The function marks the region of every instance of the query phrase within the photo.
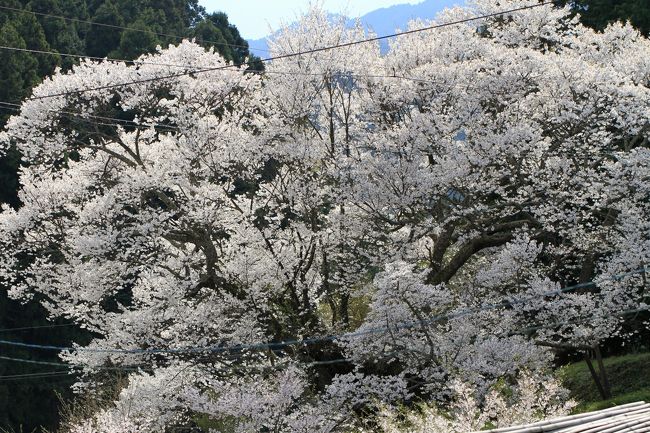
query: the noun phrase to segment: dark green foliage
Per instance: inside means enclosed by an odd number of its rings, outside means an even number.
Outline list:
[[[245,62],[248,55],[248,42],[242,38],[235,26],[229,24],[226,14],[218,12],[208,15],[205,20],[196,27],[194,34],[198,42],[207,45],[212,45],[209,41],[214,42],[218,42],[225,45],[216,45],[215,48],[228,60],[238,64]]]
[[[225,46],[228,42],[224,37],[222,31],[209,20],[202,20],[191,32],[191,36],[195,39],[197,43],[203,44],[207,41],[211,41],[216,46],[225,48],[224,57],[229,60],[233,60],[232,49],[233,48]]]
[[[29,53],[16,51],[0,50],[0,101],[17,103],[28,94],[30,89],[40,81],[41,77],[50,73],[60,58],[46,55],[36,55]],[[0,14],[0,45],[25,49],[44,50],[50,49],[43,30],[34,16],[30,14]],[[10,151],[4,157],[0,158],[0,202],[9,204],[15,207],[18,203],[17,194],[18,181],[17,170],[20,157],[15,151]],[[14,110],[8,107],[2,107],[0,111],[0,125],[4,124]],[[19,2],[10,2],[9,7],[21,7]]]
[[[1,0],[3,6],[70,18],[65,19],[19,12],[0,10],[0,45],[37,50],[132,60],[161,46],[178,43],[184,37],[194,37],[205,47],[213,46],[228,60],[235,63],[245,63],[249,55],[247,42],[241,37],[236,27],[230,24],[226,15],[221,13],[207,15],[197,0]],[[59,419],[59,393],[65,398],[70,396],[69,386],[74,379],[69,376],[42,379],[0,380],[0,429],[31,432],[41,426],[54,431]],[[75,58],[33,53],[0,50],[0,101],[18,103],[30,94],[32,88],[53,72],[56,65],[68,70],[79,60]],[[35,300],[24,304],[9,299],[6,290],[0,281],[0,329],[47,325],[46,313]],[[0,333],[0,339],[55,345],[68,346],[74,341],[81,342],[89,336],[76,327],[59,327]],[[0,202],[16,208],[20,205],[18,198],[20,154],[11,150],[0,158]],[[19,363],[0,359],[0,376],[56,371],[58,367]],[[39,352],[0,346],[0,355],[11,357],[51,362],[59,361],[56,352]],[[15,111],[0,106],[0,128]],[[89,21],[102,23],[108,26],[91,25]],[[262,69],[259,61],[255,69]],[[107,111],[108,116],[118,115]],[[231,48],[228,44],[240,45]],[[128,27],[123,29],[109,26]]]
[[[129,26],[135,30],[127,30],[122,33],[120,39],[119,48],[115,52],[111,53],[111,57],[115,57],[128,59],[132,59],[136,58],[143,53],[154,51],[156,47],[160,42],[157,36],[149,31],[157,26],[148,25],[144,17]]]
[[[30,84],[36,82],[37,76],[38,63],[31,54],[19,52],[3,51],[0,55],[0,97],[4,100],[16,100],[16,96],[21,97],[30,86]],[[26,48],[26,44],[24,39],[20,35],[16,28],[15,23],[9,22],[5,22],[0,28],[0,43],[4,45]]]
[[[85,24],[77,23],[58,18],[48,18],[26,14],[20,14],[23,16],[38,20],[38,24],[42,28],[51,50],[59,52],[83,55],[85,50],[85,45],[83,38],[88,28]],[[71,17],[82,20],[87,20],[89,18],[85,2],[81,0],[68,0],[64,1],[56,0],[33,0],[28,3],[27,8],[32,11],[39,13]],[[65,57],[61,59],[61,65],[65,68],[71,67],[74,62],[71,58]],[[40,75],[43,76],[49,74],[50,70]],[[48,57],[45,54],[40,57]]]
[[[57,61],[57,57],[39,56],[24,52],[1,50],[0,55],[0,101],[17,102],[25,96],[31,87],[38,83],[42,76],[50,72]],[[46,50],[50,48],[43,31],[32,15],[22,15],[15,16],[0,16],[0,45],[26,49]],[[1,118],[6,120],[6,115]]]
[[[122,30],[112,27],[107,26],[117,26],[121,27],[125,26],[125,22],[117,8],[111,0],[108,0],[102,4],[92,16],[92,21],[106,25],[104,26],[92,25],[86,36],[86,51],[87,55],[98,57],[105,57],[120,44],[121,34]]]
[[[646,36],[650,35],[650,1],[646,0],[573,0],[569,1],[563,0],[558,3],[570,3],[575,11],[580,14],[582,23],[598,30],[604,29],[608,24],[618,21],[626,21],[628,20]]]
[[[24,432],[31,432],[41,426],[50,429],[55,429],[58,419],[59,397],[71,398],[72,394],[69,388],[75,378],[66,375],[38,379],[32,378],[8,379],[0,381],[0,428],[13,429],[18,432],[22,426]],[[50,325],[45,319],[45,313],[40,305],[34,302],[24,305],[8,299],[3,294],[0,298],[0,321],[2,329],[29,326]],[[81,331],[73,327],[61,327],[59,328],[47,328],[9,332],[0,332],[0,339],[35,342],[42,344],[67,345],[73,340],[82,342],[85,337]],[[0,360],[0,376],[8,376],[49,372],[65,369],[59,367],[37,365],[5,360]],[[13,348],[4,346],[0,348],[1,356],[49,362],[60,362],[55,352],[37,352],[27,349]]]

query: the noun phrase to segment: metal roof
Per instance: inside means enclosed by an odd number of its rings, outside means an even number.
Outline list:
[[[537,422],[530,425],[497,429],[480,432],[483,433],[559,433],[650,433],[650,404],[643,402],[638,402],[618,406],[604,410]]]

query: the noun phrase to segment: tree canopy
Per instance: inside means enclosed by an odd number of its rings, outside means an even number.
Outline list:
[[[650,260],[650,152],[649,148],[650,42],[629,25],[613,24],[600,33],[580,24],[568,8],[541,6],[499,17],[494,13],[532,2],[477,0],[472,8],[448,10],[437,19],[441,23],[489,15],[474,22],[418,33],[427,23],[413,22],[410,34],[395,40],[385,57],[376,42],[344,45],[366,37],[363,27],[347,28],[316,8],[269,43],[273,55],[283,57],[268,64],[267,74],[250,74],[243,68],[227,68],[226,58],[189,41],[139,58],[137,65],[87,61],[40,84],[0,137],[4,150],[16,145],[28,164],[22,171],[21,207],[0,213],[0,273],[17,299],[37,298],[50,315],[79,323],[92,332],[90,341],[61,354],[62,360],[84,371],[77,385],[91,390],[103,383],[103,368],[134,368],[112,402],[98,406],[93,415],[66,425],[71,433],[163,432],[169,429],[215,429],[245,432],[335,432],[358,427],[359,415],[370,421],[383,407],[421,401],[448,404],[456,391],[486,405],[491,391],[503,383],[517,386],[516,396],[547,384],[555,346],[594,350],[608,338],[625,334],[625,313],[648,308],[641,270]],[[189,58],[204,71],[169,78]],[[540,403],[554,412],[562,406],[560,389]],[[342,44],[341,48],[285,57],[295,52]],[[499,424],[496,416],[478,419]]]

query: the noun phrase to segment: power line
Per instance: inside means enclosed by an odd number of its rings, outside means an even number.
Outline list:
[[[5,332],[12,332],[29,330],[40,329],[44,329],[64,327],[74,326],[77,325],[73,323],[70,323],[66,324],[59,324],[45,325],[25,327],[10,328],[0,329],[0,333]]]
[[[180,129],[174,126],[155,123],[141,123],[130,120],[122,119],[111,117],[93,115],[63,110],[47,109],[48,112],[52,112],[74,117],[81,121],[95,125],[106,126],[115,126],[130,127],[138,129],[147,129],[154,127],[176,131],[180,131]],[[20,112],[22,105],[8,102],[0,101],[0,108]],[[115,123],[111,123],[93,122],[86,118],[110,121],[117,122]]]
[[[232,366],[215,370],[215,372],[220,372],[227,373],[235,371],[250,371],[254,369],[265,370],[276,370],[281,369],[295,365],[299,365],[303,367],[313,367],[355,362],[353,358],[337,358],[337,359],[307,362],[298,362],[288,361],[283,363],[272,365],[256,365]],[[98,367],[50,362],[37,361],[20,358],[15,358],[0,356],[0,359],[31,364],[53,366],[71,368],[88,367],[92,369],[107,371],[143,371],[143,365],[116,367],[96,366]],[[531,332],[542,329],[551,328],[567,324],[581,323],[590,320],[589,318],[571,320],[556,322],[538,326],[525,328],[513,331],[507,333],[508,336],[519,335],[525,335]],[[52,372],[38,373],[0,377],[0,380],[13,380],[50,377],[57,376],[73,375],[80,374],[73,372],[56,371]],[[646,312],[650,310],[650,306],[636,309],[626,310],[616,314],[622,317],[633,314],[637,314],[641,312]],[[393,351],[381,354],[384,359],[391,356],[410,351],[409,349],[398,349]],[[375,357],[375,362],[379,359]]]
[[[0,6],[1,9],[27,14],[31,14],[48,18],[61,19],[71,22],[86,24],[103,27],[117,29],[132,31],[166,37],[173,38],[180,40],[189,39],[189,37],[157,32],[150,30],[134,28],[96,22],[94,21],[84,20],[57,15],[45,13],[30,11],[23,9],[5,6]],[[247,45],[230,44],[225,42],[219,42],[207,40],[202,40],[203,42],[217,46],[225,46],[235,48],[241,48],[255,51],[268,52],[268,50],[250,47]]]
[[[508,332],[504,335],[510,336],[519,335],[526,335],[535,331],[559,326],[569,324],[575,324],[587,322],[591,320],[590,318],[581,318],[583,319],[578,319],[554,322],[538,326],[523,328]],[[311,362],[309,363],[300,363],[300,365],[307,366],[327,365],[336,364],[355,362],[355,359],[349,358],[341,358],[332,360]],[[624,317],[626,316],[650,311],[650,306],[641,308],[626,310],[618,313],[617,316]],[[404,348],[381,354],[384,358],[406,352],[412,352],[409,348]],[[295,363],[288,362],[283,364],[279,364],[275,366],[269,366],[269,368],[281,368],[286,366],[295,365]]]
[[[143,123],[130,120],[104,116],[100,116],[63,110],[51,109],[46,109],[46,111],[65,115],[68,117],[72,116],[86,123],[102,126],[127,127],[138,129],[148,129],[153,127],[167,130],[181,132],[182,130],[178,127],[156,123]],[[343,73],[347,77],[359,78],[390,79],[405,80],[419,83],[436,84],[436,81],[419,78],[393,75],[369,75],[353,74]],[[277,75],[322,76],[322,74],[317,73],[280,71],[252,71],[252,73],[268,75],[269,74]],[[0,109],[10,110],[16,112],[21,112],[22,104],[15,103],[4,101],[0,101]],[[95,119],[108,121],[110,123],[102,122],[93,122],[87,119]],[[164,64],[150,63],[153,65],[166,65]],[[140,62],[140,64],[150,64],[148,63]],[[7,48],[0,46],[0,49]],[[57,54],[52,51],[51,54]]]
[[[584,288],[596,287],[598,283],[591,281],[570,286],[557,290],[534,295],[524,298],[516,299],[494,304],[490,304],[477,308],[468,308],[454,313],[436,316],[426,320],[405,323],[392,327],[377,327],[362,331],[322,337],[316,337],[299,340],[291,340],[278,343],[265,343],[245,346],[240,348],[236,347],[231,350],[244,350],[275,349],[288,346],[301,345],[308,345],[321,342],[331,341],[377,334],[390,330],[402,330],[427,326],[441,321],[459,318],[485,311],[489,311],[531,301],[535,299],[559,295]],[[613,276],[602,280],[603,281],[615,281],[630,276],[647,272],[645,267],[637,270]]]
[[[306,346],[320,343],[378,334],[391,330],[404,330],[416,327],[424,327],[441,321],[455,319],[486,311],[509,307],[541,298],[556,296],[583,288],[597,287],[598,283],[593,281],[570,286],[556,290],[529,296],[524,298],[514,299],[498,303],[485,305],[478,308],[467,308],[453,313],[435,316],[425,320],[404,323],[391,327],[376,327],[361,331],[342,334],[281,341],[250,344],[242,344],[231,346],[190,347],[173,349],[169,348],[139,349],[105,349],[82,347],[69,347],[50,345],[43,345],[4,340],[0,340],[0,344],[4,345],[37,349],[42,350],[48,350],[99,353],[146,354],[175,354],[208,353],[239,352],[250,350],[276,350],[290,346]],[[615,281],[638,274],[646,274],[647,268],[642,268],[633,271],[602,279],[601,281]]]
[[[290,58],[332,50],[354,46],[366,43],[379,41],[402,36],[471,22],[488,18],[491,18],[553,4],[553,0],[531,5],[525,6],[495,13],[438,24],[416,29],[339,44],[275,56],[253,61],[249,61],[237,64],[230,64],[223,66],[200,69],[150,78],[83,89],[26,98],[26,100],[39,100],[63,96],[76,95],[92,91],[112,89],[118,88],[135,84],[143,84],[163,80],[183,77],[184,76],[202,73],[211,72],[232,68],[240,68],[244,66],[251,66],[259,62],[267,62]]]
[[[68,368],[87,368],[101,370],[109,370],[107,371],[115,370],[138,371],[148,366],[144,365],[138,365],[116,366],[94,366],[78,364],[69,364],[56,362],[38,361],[29,359],[10,357],[4,356],[0,356],[0,360],[2,360],[20,363],[48,366],[52,366]]]
[[[590,320],[588,317],[583,319],[579,319],[568,321],[554,322],[549,324],[520,329],[507,334],[508,336],[519,335],[526,335],[531,332],[538,330],[555,327],[566,324],[582,323]],[[341,358],[332,360],[312,362],[303,364],[299,364],[305,366],[330,365],[355,362],[355,359],[349,358]],[[648,307],[623,311],[618,315],[623,316],[650,311],[650,306]],[[406,352],[413,352],[410,349],[404,348],[381,354],[384,359],[388,357]],[[274,367],[279,368],[292,365],[291,363],[285,363]]]
[[[45,377],[64,374],[69,374],[73,372],[59,370],[43,372],[38,373],[34,373],[20,374],[0,376],[0,379],[7,379],[22,378],[41,377]]]
[[[5,356],[0,356],[0,360],[3,360],[22,363],[39,365],[65,367],[69,368],[74,366],[74,365],[62,363],[54,362],[38,361],[29,359],[9,357]]]
[[[341,364],[355,362],[355,359],[349,358],[337,358],[337,359],[307,362],[296,362],[288,361],[283,363],[272,365],[254,365],[232,366],[215,370],[215,372],[220,372],[227,373],[235,371],[250,371],[254,369],[265,370],[277,370],[289,367],[293,365],[299,365],[303,367],[312,367]],[[49,378],[57,376],[67,376],[80,374],[80,372],[64,371],[53,371],[51,372],[23,374],[10,376],[0,376],[0,380],[13,380],[43,378]],[[525,328],[512,332],[507,333],[508,336],[519,335],[524,335],[537,330],[556,327],[561,325],[568,324],[581,323],[590,320],[589,318],[571,320],[556,322],[538,326]],[[25,359],[0,356],[0,359],[24,363],[70,368],[85,367],[81,365],[36,361]],[[108,371],[144,371],[142,366],[111,367],[97,366],[99,367],[85,366],[94,369]],[[637,314],[641,312],[646,312],[650,310],[650,306],[647,307],[622,311],[617,315],[622,317],[633,314]],[[393,351],[381,354],[383,359],[406,352],[410,352],[410,349],[398,349]],[[375,357],[375,362],[379,359]]]
[[[0,376],[0,381],[10,381],[28,379],[47,379],[56,377],[77,376],[83,374],[81,371],[73,371],[55,370],[43,372]],[[214,372],[219,373],[219,372],[228,373],[235,371],[251,370],[256,368],[262,370],[273,370],[285,368],[297,364],[290,362],[274,365],[252,365],[243,367],[231,368],[224,368],[215,370]],[[313,366],[337,364],[340,363],[350,362],[350,359],[334,359],[336,360],[316,361],[305,363],[300,363],[300,365],[307,367]],[[121,368],[115,368],[111,370],[128,371],[129,369]],[[142,369],[131,369],[133,371],[139,371]]]
[[[83,55],[79,55],[54,51],[35,50],[17,47],[5,46],[0,46],[0,49],[12,51],[26,52],[59,56],[80,58],[98,61],[102,61],[122,63],[132,63],[138,65],[147,65],[173,67],[188,69],[197,69],[196,65],[186,65],[130,60],[103,57],[98,57]],[[392,75],[370,74],[356,74],[341,71],[340,75],[345,77],[358,78],[393,79],[435,84],[435,81],[421,78]],[[322,77],[323,73],[312,73],[300,71],[254,71],[247,71],[247,73],[262,75],[276,75],[299,76],[313,76]],[[224,69],[223,72],[238,72],[238,70],[230,70]]]
[[[29,359],[0,356],[0,359],[24,363],[71,368],[78,368],[87,367],[100,370],[141,371],[144,365],[125,366],[121,367],[99,366],[86,366],[79,364],[69,364],[29,360]],[[506,335],[524,335],[537,330],[575,323],[581,323],[590,319],[584,318],[550,323],[538,326],[525,328],[509,332]],[[248,370],[256,368],[265,369],[276,369],[297,364],[290,361],[282,364],[272,365],[250,365],[242,367],[233,367],[217,370],[224,372],[229,372],[233,370]],[[568,287],[555,291],[536,295],[527,299],[543,297],[566,292],[580,288],[594,287],[598,284],[594,282],[587,282]],[[354,362],[354,359],[342,358],[338,359],[311,362],[298,364],[305,367],[336,364]],[[59,372],[50,372],[48,373],[40,373],[19,375],[8,377],[0,377],[0,380],[26,378],[49,377]],[[646,267],[638,270],[613,276],[604,280],[619,280],[623,278],[641,273],[646,274]],[[650,306],[641,308],[623,311],[617,314],[622,317],[628,315],[648,311]],[[510,305],[524,301],[520,299],[500,304],[489,305],[471,312],[476,313],[487,309],[491,309],[496,305]],[[406,328],[413,324],[424,325],[428,322],[438,321],[436,317],[428,321],[413,322],[395,328]],[[409,351],[408,349],[399,349],[382,355],[386,356]],[[34,347],[41,348],[54,346],[46,346],[28,345]],[[453,314],[440,317],[450,318]],[[388,331],[388,326],[380,329]],[[351,336],[351,332],[342,336]],[[236,346],[239,351],[243,346]],[[270,346],[278,346],[278,344],[270,344]],[[308,340],[300,340],[304,343]],[[69,374],[63,372],[59,374]],[[285,344],[290,342],[282,342]]]
[[[555,327],[563,325],[573,324],[586,322],[591,320],[591,318],[577,318],[579,319],[574,319],[550,323],[550,324],[539,325],[525,328],[518,330],[515,332],[511,333],[511,335],[525,335],[538,330]],[[650,311],[650,306],[635,309],[625,310],[616,315],[623,317],[644,312]]]
[[[104,126],[125,126],[142,129],[147,129],[153,127],[161,128],[176,131],[181,131],[180,128],[169,125],[154,123],[141,123],[130,120],[104,116],[99,116],[62,110],[51,109],[47,109],[47,111],[73,116],[88,123]],[[392,75],[370,74],[357,74],[345,72],[338,72],[341,76],[359,79],[363,78],[370,79],[392,79],[409,81],[418,83],[437,84],[437,81],[422,78]],[[298,71],[249,71],[247,72],[262,75],[312,76],[323,77],[323,73],[313,73]],[[164,66],[181,67],[188,69],[196,66],[167,64],[163,63],[154,63],[85,56],[72,55],[72,56],[98,60],[102,60],[120,62],[130,62],[141,64]],[[35,52],[54,55],[69,55],[63,53],[47,51],[29,50],[14,47],[0,46],[0,49]],[[20,112],[22,104],[15,103],[4,101],[0,101],[0,108]],[[117,123],[108,123],[90,122],[87,118],[98,119]],[[239,72],[235,70],[229,71],[224,69],[223,72]]]
[[[69,372],[50,372],[45,374],[38,374],[36,373],[28,375],[18,375],[4,376],[0,376],[0,382],[9,381],[17,381],[29,379],[59,379],[63,378],[68,379],[75,379],[71,376],[79,375],[81,373]]]
[[[122,63],[131,63],[139,65],[150,65],[184,68],[189,68],[189,66],[180,65],[163,63],[148,62],[144,62],[136,60],[130,60],[114,58],[82,55],[52,51],[39,50],[8,46],[0,46],[0,49],[11,51],[26,52],[30,53],[51,55],[55,56],[70,57],[80,59],[86,59],[100,61],[104,61]]]

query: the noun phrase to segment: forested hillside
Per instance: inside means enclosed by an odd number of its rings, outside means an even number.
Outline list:
[[[628,20],[646,36],[650,33],[650,3],[646,0],[560,0],[561,4],[569,3],[575,11],[581,15],[581,20],[584,24],[599,30],[603,30],[608,24],[621,20],[626,21]]]
[[[77,57],[13,50],[9,48],[131,60],[160,46],[179,43],[183,37],[194,38],[204,46],[213,46],[225,58],[239,64],[249,56],[248,45],[224,13],[209,14],[194,0],[33,0],[29,1],[1,0],[0,5],[0,73],[0,125],[4,125],[9,116],[16,113],[16,106],[8,104],[19,104],[43,78],[53,73],[56,66],[66,70],[80,61]],[[40,426],[53,427],[58,419],[58,400],[56,393],[69,398],[69,387],[73,380],[69,377],[20,377],[0,381],[0,427],[18,429],[21,424],[26,432]],[[48,326],[45,310],[34,301],[22,304],[7,297],[7,292],[4,288],[0,290],[0,329]],[[62,326],[54,328],[39,328],[0,333],[1,338],[67,345],[74,341],[82,342],[88,335],[76,327]],[[9,149],[8,153],[0,158],[0,202],[15,207],[19,206],[17,173],[20,156],[16,149]],[[11,376],[52,370],[52,366],[33,365],[0,359],[0,376]],[[45,361],[60,361],[56,354],[21,350],[2,347],[0,352],[2,356]],[[66,324],[66,320],[59,320],[55,324]]]

